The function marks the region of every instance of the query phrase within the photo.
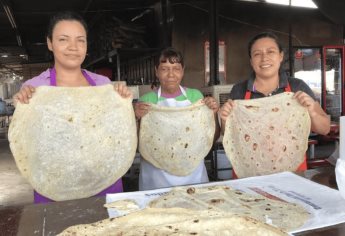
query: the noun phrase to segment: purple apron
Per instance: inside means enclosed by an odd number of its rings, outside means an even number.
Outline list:
[[[120,179],[112,185],[95,195],[96,196],[104,196],[108,193],[114,193],[123,192],[122,179]],[[54,201],[50,199],[45,197],[34,190],[34,203],[43,203],[52,202]],[[57,86],[56,76],[56,72],[55,68],[51,68],[53,69],[50,69],[50,86]],[[91,86],[96,86],[96,84],[94,80],[85,72],[87,71],[82,70],[82,73],[83,75]]]

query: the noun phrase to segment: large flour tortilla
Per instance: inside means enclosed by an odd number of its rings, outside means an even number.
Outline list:
[[[236,100],[234,107],[226,122],[225,132],[223,140],[223,145],[226,153],[238,177],[245,177],[269,174],[285,171],[295,171],[304,160],[304,156],[308,146],[308,138],[310,131],[311,123],[309,115],[306,108],[302,107],[296,100],[292,98],[293,93],[284,93],[270,97],[250,100]]]
[[[164,170],[174,175],[181,176],[186,176],[193,172],[208,153],[212,146],[215,130],[215,124],[213,112],[204,104],[199,102],[190,106],[177,108],[173,107],[164,107],[155,105],[151,105],[150,111],[142,118],[140,126],[139,145],[139,150],[141,154],[145,159],[156,167]]]
[[[131,99],[124,99],[118,95],[110,84],[105,86],[72,88],[58,87],[38,87],[29,104],[18,104],[15,111],[9,130],[10,147],[18,167],[23,176],[32,184],[33,188],[41,194],[56,201],[82,198],[94,195],[108,187],[125,174],[132,164],[136,151],[137,141],[135,119]]]
[[[62,232],[59,236],[83,235],[94,236],[101,236],[105,235],[110,236],[131,236],[144,235],[149,236],[172,235],[207,235],[212,236],[216,235],[233,236],[241,236],[245,235],[256,236],[278,236],[289,235],[282,231],[269,225],[257,221],[253,219],[223,212],[218,212],[206,210],[204,211],[196,211],[178,208],[171,208],[169,209],[146,209],[121,217],[103,220],[92,224],[77,225],[68,228]]]
[[[302,207],[295,204],[274,200],[258,195],[253,195],[232,189],[227,186],[214,186],[210,187],[201,187],[197,188],[191,187],[181,187],[175,188],[166,195],[160,197],[152,201],[149,205],[150,207],[159,208],[173,208],[178,207],[196,210],[211,210],[219,212],[226,212],[252,218],[265,223],[269,223],[282,229],[288,231],[296,229],[303,225],[309,217],[309,213]]]

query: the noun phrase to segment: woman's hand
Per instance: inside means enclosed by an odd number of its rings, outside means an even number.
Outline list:
[[[300,91],[299,91],[294,94],[293,98],[295,98],[300,104],[308,109],[308,114],[309,112],[310,117],[317,115],[317,111],[316,109],[318,105],[318,104],[314,99],[304,92]]]
[[[35,93],[35,89],[34,87],[30,85],[26,85],[21,88],[20,91],[13,96],[14,104],[15,106],[17,103],[18,102],[27,104],[29,103],[29,99],[32,98],[34,91]]]
[[[134,107],[135,115],[136,119],[139,120],[145,115],[148,113],[150,106],[148,103],[138,102],[137,102]]]
[[[210,97],[205,97],[202,101],[213,111],[215,123],[215,128],[214,141],[215,143],[218,139],[220,135],[220,128],[218,118],[217,112],[219,111],[219,105],[215,99],[216,98]]]
[[[234,101],[230,99],[228,101],[224,103],[222,107],[221,107],[219,111],[219,115],[221,119],[222,123],[224,120],[224,124],[227,119],[227,118],[233,109],[234,105]]]
[[[234,105],[234,101],[230,99],[228,101],[224,103],[222,107],[220,109],[218,113],[221,120],[221,133],[224,134],[225,129],[225,125],[227,118],[230,114],[233,109]]]
[[[115,91],[117,91],[121,97],[126,98],[132,97],[132,93],[126,85],[118,83],[117,83],[113,85],[115,86],[114,87]]]
[[[314,99],[304,92],[300,91],[299,91],[295,93],[293,97],[303,106],[307,108],[311,121],[311,131],[312,131],[319,134],[324,135],[328,134],[330,131],[330,118],[324,111],[321,107],[319,103],[314,100]]]
[[[203,101],[213,112],[214,113],[216,114],[218,112],[219,108],[219,106],[215,99],[212,97],[205,97],[203,100]]]

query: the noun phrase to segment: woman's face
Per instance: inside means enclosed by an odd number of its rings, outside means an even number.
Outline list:
[[[256,41],[253,45],[251,49],[251,59],[250,61],[257,78],[271,78],[275,76],[279,75],[279,71],[280,65],[283,59],[283,52],[280,52],[277,44],[274,39],[268,38],[261,38]]]
[[[55,66],[58,66],[70,69],[80,67],[84,60],[86,55],[87,47],[87,39],[86,32],[82,24],[77,21],[71,20],[63,20],[58,22],[55,26],[53,30],[52,36],[52,40],[48,39],[47,40],[49,50],[53,52],[54,56]]]
[[[168,61],[166,62],[161,62],[156,70],[156,75],[160,82],[163,91],[173,93],[177,91],[178,89],[184,74],[184,69],[180,63],[171,63]]]

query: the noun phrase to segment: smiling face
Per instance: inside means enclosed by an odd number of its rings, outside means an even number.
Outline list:
[[[261,38],[256,41],[252,46],[251,51],[251,59],[250,61],[257,78],[265,79],[274,77],[279,75],[279,70],[281,63],[283,59],[283,52],[280,52],[279,48],[277,44],[274,39],[266,37],[267,38]]]
[[[183,77],[184,73],[184,69],[181,63],[170,63],[167,59],[166,62],[161,62],[156,70],[156,75],[160,82],[161,86],[163,92],[172,94],[178,91],[179,90],[179,86]]]
[[[57,23],[54,28],[52,35],[52,39],[47,38],[47,42],[49,50],[53,52],[54,55],[55,67],[60,67],[70,69],[80,68],[85,58],[87,49],[87,40],[86,31],[82,24],[75,20],[62,20]]]

